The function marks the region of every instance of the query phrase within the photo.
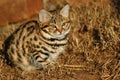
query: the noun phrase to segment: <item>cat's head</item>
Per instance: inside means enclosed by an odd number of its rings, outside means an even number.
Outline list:
[[[39,19],[41,26],[41,33],[42,33],[44,37],[51,38],[63,38],[69,33],[71,26],[70,27],[71,23],[70,25],[69,12],[69,7],[70,9],[69,5],[66,5],[66,6],[62,8],[59,12],[55,12],[57,13],[53,15],[53,14],[45,10],[44,9],[39,12]]]

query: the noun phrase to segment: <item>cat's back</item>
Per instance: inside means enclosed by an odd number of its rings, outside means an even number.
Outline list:
[[[32,20],[30,21],[29,21],[23,24],[17,29],[16,30],[5,42],[5,49],[7,50],[4,50],[7,55],[7,57],[8,55],[10,59],[16,59],[17,60],[18,58],[22,58],[20,57],[27,55],[25,54],[29,52],[28,48],[29,49],[31,46],[32,40],[36,35],[37,37],[36,31],[39,26],[39,24],[36,20]]]
[[[31,36],[31,35],[36,33],[36,29],[39,27],[39,23],[37,21],[33,20],[32,20],[30,21],[29,21],[21,25],[12,35],[14,38],[13,40],[16,40],[17,39],[21,41],[21,38],[24,42],[24,39],[30,36]]]

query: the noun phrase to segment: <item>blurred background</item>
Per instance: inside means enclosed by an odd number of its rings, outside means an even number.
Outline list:
[[[0,57],[0,80],[32,80],[30,79],[37,80],[120,80],[120,0],[33,0],[1,0],[0,3],[0,50],[1,48]],[[72,28],[69,37],[69,44],[66,50],[63,55],[62,54],[58,60],[59,64],[63,66],[59,67],[56,67],[55,70],[45,70],[37,71],[29,73],[24,73],[18,69],[10,67],[10,66],[6,64],[4,57],[2,55],[2,45],[4,45],[4,42],[8,36],[12,34],[19,26],[25,22],[30,21],[28,20],[36,19],[40,10],[44,8],[48,11],[52,12],[61,9],[65,4],[69,4],[70,6],[70,18],[72,22]]]

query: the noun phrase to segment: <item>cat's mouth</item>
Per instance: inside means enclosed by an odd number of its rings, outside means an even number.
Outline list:
[[[65,38],[70,31],[71,27],[70,25],[68,28],[67,26],[67,29],[58,34],[47,32],[47,31],[43,29],[39,32],[41,33],[43,37],[50,39],[52,38],[53,39],[61,39]]]

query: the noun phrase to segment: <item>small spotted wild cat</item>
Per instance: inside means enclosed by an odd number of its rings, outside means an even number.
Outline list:
[[[11,35],[11,39],[10,39],[9,43],[7,43],[5,48],[5,52],[7,56],[8,60],[10,60],[11,63],[15,65],[21,69],[25,71],[29,71],[43,68],[48,65],[47,64],[51,63],[57,59],[59,55],[63,52],[67,43],[68,43],[67,36],[69,32],[71,27],[70,28],[69,11],[69,5],[67,5],[61,10],[60,10],[59,14],[55,15],[53,15],[45,10],[44,9],[40,11],[39,16],[39,21],[35,20],[29,21],[26,23],[22,25]]]

